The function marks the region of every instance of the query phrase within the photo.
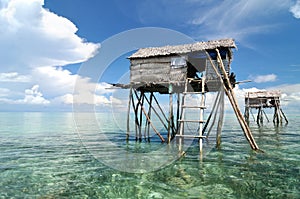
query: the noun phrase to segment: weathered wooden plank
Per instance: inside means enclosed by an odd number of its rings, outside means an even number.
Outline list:
[[[160,63],[154,62],[152,63],[147,63],[141,64],[131,65],[130,69],[132,70],[141,69],[153,70],[157,70],[161,68],[170,68],[170,63]]]
[[[143,58],[135,59],[131,59],[130,61],[131,65],[141,64],[146,63],[164,63],[169,62],[169,63],[171,62],[171,58],[177,57],[181,57],[178,55],[172,55],[174,56],[169,56],[153,57]]]
[[[164,76],[169,76],[169,71],[154,71],[156,72],[152,71],[131,71],[130,75],[134,78],[136,76],[154,76],[158,75],[159,76],[163,75]]]
[[[154,82],[169,82],[169,76],[161,74],[162,75],[136,75],[131,77],[131,82],[151,82],[149,83]]]

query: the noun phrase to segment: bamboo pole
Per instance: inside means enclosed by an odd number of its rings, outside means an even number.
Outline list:
[[[147,113],[143,106],[141,106],[141,108],[143,112],[146,117],[146,118],[149,122],[151,126],[157,135],[158,135],[162,142],[165,142],[164,138],[163,138],[159,132],[157,130],[153,124],[151,120],[147,114]]]
[[[280,115],[280,123],[282,123],[282,120],[284,117],[282,113],[283,113],[280,107],[279,97],[278,99],[278,111]]]
[[[154,94],[153,98],[154,96],[154,100],[158,107],[164,117],[164,118],[167,122],[168,120],[164,112],[158,102],[157,98],[156,98]]]
[[[245,111],[244,116],[247,123],[249,124],[249,107],[245,107]]]
[[[172,131],[173,132],[172,128],[173,129],[172,125],[173,127],[173,95],[171,92],[169,95],[169,113],[168,128],[168,143],[170,143],[171,139],[171,129]]]
[[[263,109],[262,112],[263,113],[267,120],[268,123],[269,121],[269,119],[267,115]]]
[[[145,130],[145,138],[146,136],[149,142],[150,140],[150,123],[147,119]],[[147,100],[146,100],[149,104],[149,108],[148,113],[150,120],[151,118],[152,102],[153,96],[153,92],[151,92],[150,95],[150,102]],[[145,95],[145,99],[147,99],[146,97]]]
[[[159,109],[164,117],[164,118],[166,121],[167,122],[168,122],[168,118],[166,116],[159,103],[158,102],[158,101],[154,95],[153,96],[155,101]],[[175,131],[174,126],[172,130]],[[167,128],[166,127],[166,129],[167,129]]]
[[[128,102],[127,117],[127,131],[126,138],[127,142],[129,140],[130,132],[130,114],[131,100],[132,92],[132,88],[130,88]]]
[[[224,114],[224,98],[225,92],[224,94],[224,89],[222,89],[221,92],[220,100],[219,105],[219,119],[217,129],[216,142],[216,146],[219,147],[220,147],[221,141],[221,133],[223,124]]]
[[[144,92],[141,92],[140,99],[140,110],[141,108],[140,113],[140,118],[139,133],[139,140],[141,143],[142,139],[142,124],[143,120],[142,109],[144,102]]]
[[[280,110],[287,124],[288,124],[288,122],[287,118],[281,108],[280,109]]]
[[[251,108],[249,108],[250,112],[254,122],[255,122],[255,117],[253,113]]]
[[[222,83],[223,86],[226,94],[227,95],[230,102],[231,103],[238,120],[240,125],[243,130],[244,134],[250,145],[253,150],[258,150],[259,148],[256,143],[248,126],[242,115],[242,114],[238,107],[237,102],[234,96],[234,93],[226,72],[221,58],[218,49],[216,49],[217,55],[218,53],[218,57],[220,64],[220,68],[224,74],[224,77],[226,81],[226,84],[225,84],[223,79],[221,75],[219,73],[212,60],[210,56],[206,50],[206,53],[212,65],[212,66],[219,78]],[[226,85],[228,86],[228,88],[225,86]]]
[[[249,111],[249,100],[250,102],[249,97],[249,92],[248,94],[247,103],[246,103],[244,116],[247,123],[249,124],[250,120]]]
[[[210,122],[210,120],[212,116],[216,109],[216,106],[220,96],[220,90],[217,95],[214,103],[210,114],[209,117],[208,117],[203,129],[203,133],[204,133],[207,127]],[[209,133],[208,132],[206,137],[208,138]]]
[[[216,108],[216,112],[215,110],[213,120],[212,122],[209,129],[208,130],[206,137],[208,137],[210,134],[215,123],[217,117],[218,111],[217,111],[219,108],[220,104],[219,101]]]
[[[223,73],[229,89],[229,91],[228,93],[231,99],[230,100],[234,108],[237,115],[239,121],[243,129],[244,133],[250,144],[253,150],[258,150],[259,148],[255,141],[253,137],[250,129],[243,117],[238,105],[233,89],[227,74],[222,60],[218,49],[216,49],[218,60],[219,58],[220,63],[220,67]],[[227,91],[224,83],[223,85]]]
[[[277,101],[277,99],[275,100],[275,104],[274,117],[273,122],[277,124],[277,126],[280,122],[280,118],[278,117],[280,117],[279,110],[277,109],[279,109]]]
[[[139,123],[137,115],[138,105],[137,103],[137,106],[135,106],[134,99],[133,95],[131,95],[133,110],[134,108],[135,122],[135,132],[136,142],[138,138],[138,129]],[[134,91],[136,92],[135,89]]]
[[[178,132],[179,128],[179,122],[178,122],[180,114],[180,93],[177,93],[177,107],[176,122],[176,134]]]
[[[156,115],[163,125],[166,130],[168,129],[165,123],[159,114],[153,106],[151,106],[152,109]],[[145,95],[145,99],[149,104],[150,102],[146,96]],[[154,99],[154,97],[156,96],[152,95],[153,99]]]
[[[262,121],[262,119],[261,115],[262,117],[261,112],[261,107],[258,108],[257,121],[257,125],[258,123],[259,127]]]
[[[146,118],[149,122],[151,126],[157,135],[158,135],[162,142],[165,142],[164,138],[163,138],[159,132],[157,130],[153,124],[146,111],[141,103],[140,104],[140,108],[141,110],[144,114]],[[137,98],[138,98],[138,95],[135,89],[135,92],[134,92]],[[141,100],[140,98],[139,101]]]

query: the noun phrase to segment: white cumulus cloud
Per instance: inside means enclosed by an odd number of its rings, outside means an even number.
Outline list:
[[[19,103],[32,104],[48,104],[51,102],[47,100],[43,97],[43,95],[39,90],[39,85],[35,85],[30,89],[26,89],[25,92],[25,96],[23,100],[16,101]]]
[[[93,56],[99,47],[99,44],[89,43],[76,35],[77,28],[71,21],[48,10],[43,8],[44,0],[0,0],[0,61],[1,59],[0,67],[2,72],[21,71],[29,67],[64,65],[74,63],[82,62]]]
[[[298,0],[297,1],[295,5],[294,5],[290,8],[290,12],[292,13],[295,18],[300,19],[300,1]]]
[[[35,81],[44,91],[44,95],[48,98],[52,98],[61,99],[61,102],[68,104],[73,104],[73,93],[77,99],[81,98],[80,103],[86,103],[90,99],[89,104],[93,104],[94,96],[99,96],[112,93],[115,90],[107,88],[111,88],[111,85],[103,82],[98,83],[92,82],[89,78],[83,77],[77,74],[73,74],[69,71],[60,67],[52,67],[40,67],[33,70],[32,76]],[[108,101],[103,100],[104,98],[97,97],[97,102],[101,102],[105,103]],[[79,86],[75,91],[75,85]]]
[[[31,89],[27,89],[24,91],[24,95],[23,99],[16,99],[4,98],[0,98],[0,102],[10,104],[14,104],[33,105],[46,105],[50,104],[50,101],[44,98],[42,93],[39,89],[39,85],[35,85],[30,88]],[[6,95],[5,94],[11,92],[10,90],[6,89],[0,89],[0,92],[4,93],[4,95],[0,96],[1,97],[6,97]]]

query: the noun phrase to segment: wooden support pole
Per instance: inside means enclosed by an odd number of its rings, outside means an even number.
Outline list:
[[[263,113],[267,120],[268,123],[269,121],[269,119],[267,115],[263,109],[262,112]]]
[[[171,139],[171,130],[173,133],[173,95],[171,92],[169,95],[169,112],[168,127],[168,143],[170,143]]]
[[[159,132],[157,130],[153,124],[151,120],[147,114],[147,113],[143,106],[141,106],[141,108],[143,112],[146,117],[146,118],[149,122],[151,126],[157,135],[158,135],[162,142],[165,142],[164,138],[163,138]]]
[[[249,119],[249,105],[250,107],[249,103],[250,99],[249,101],[249,94],[248,92],[248,97],[246,98],[247,100],[245,108],[245,111],[244,116],[247,123],[249,124],[250,120]]]
[[[280,109],[280,110],[287,124],[288,124],[288,122],[287,118],[281,108]]]
[[[163,125],[166,130],[168,129],[167,124],[166,126],[165,121],[168,121],[164,118],[165,120],[164,122],[163,117],[162,119],[160,115],[152,105],[151,107],[152,109],[156,115]],[[150,102],[146,96],[145,95],[145,99],[149,104]],[[154,94],[152,94],[152,98],[154,99],[155,98]]]
[[[248,108],[246,105],[245,110],[244,116],[247,123],[249,124],[249,106]]]
[[[133,95],[131,95],[132,105],[134,110],[135,120],[135,137],[137,142],[138,136],[138,129],[139,123],[137,115],[138,113],[138,103],[135,107],[134,99]],[[137,96],[136,91],[134,88],[134,92],[137,98]]]
[[[233,108],[238,120],[240,125],[243,130],[244,134],[250,145],[253,150],[258,150],[259,148],[256,143],[252,135],[251,131],[246,122],[241,112],[238,107],[237,102],[236,98],[235,100],[234,92],[232,88],[231,84],[229,80],[228,75],[225,70],[219,51],[216,49],[218,59],[220,64],[220,68],[223,74],[226,84],[224,81],[222,77],[219,73],[209,54],[206,52],[207,55],[215,72],[218,76],[224,88],[226,94]]]
[[[176,131],[175,132],[177,133],[179,129],[179,123],[178,121],[180,118],[179,119],[180,115],[180,93],[177,93],[177,107],[176,122]]]
[[[217,128],[216,143],[217,148],[219,148],[221,144],[221,135],[223,123],[224,115],[224,97],[225,93],[224,92],[224,88],[223,90],[222,88],[221,93],[219,104],[219,119]]]
[[[163,138],[159,132],[157,130],[153,124],[146,111],[142,104],[140,102],[140,108],[141,110],[144,114],[146,118],[149,122],[151,126],[157,135],[158,135],[162,142],[165,142],[164,138]],[[137,98],[138,98],[138,95],[135,89],[135,92],[134,92]],[[141,99],[138,100],[141,101]]]
[[[149,142],[150,140],[150,122],[147,120],[145,127],[144,137],[148,139]],[[153,97],[153,92],[151,92],[150,95],[150,101],[147,100],[146,95],[145,98],[149,105],[148,114],[148,115],[151,120],[152,101]]]
[[[167,123],[168,121],[168,120],[165,114],[157,100],[155,96],[153,96],[156,103],[161,112],[164,117],[166,121]],[[175,132],[174,126],[173,129]]]
[[[276,98],[275,100],[275,106],[274,113],[273,122],[278,125],[280,122],[280,116],[278,103]]]
[[[262,107],[260,107],[258,108],[257,119],[257,123],[259,126],[262,125],[262,120],[263,122],[262,117]]]
[[[132,88],[130,88],[129,93],[128,103],[127,116],[127,131],[126,138],[127,142],[129,140],[130,132],[130,111],[132,96]]]
[[[208,118],[207,119],[207,120],[203,129],[203,133],[204,133],[210,122],[210,120],[212,116],[215,112],[219,99],[220,95],[221,92],[219,91],[214,102],[211,112]],[[210,132],[209,130],[206,136],[207,139],[208,137]]]
[[[141,92],[140,99],[140,117],[139,132],[139,140],[141,143],[142,139],[142,122],[143,120],[142,109],[144,102],[144,92]]]
[[[282,109],[280,107],[280,102],[278,97],[278,110],[280,117],[280,122],[281,124],[284,117],[286,119],[285,115],[283,113]]]
[[[277,108],[275,104],[274,110],[273,119],[273,123],[276,124],[277,114]],[[278,122],[277,121],[277,123],[278,123]]]
[[[253,113],[251,108],[249,108],[250,112],[254,122],[255,122],[255,117]]]

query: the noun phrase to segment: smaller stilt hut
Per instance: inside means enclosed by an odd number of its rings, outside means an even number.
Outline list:
[[[257,114],[256,121],[258,125],[262,125],[263,124],[264,116],[269,122],[269,120],[264,110],[266,108],[274,108],[273,124],[277,124],[282,123],[283,119],[284,119],[287,124],[289,122],[288,121],[283,111],[282,110],[280,103],[280,99],[281,93],[280,91],[259,91],[257,92],[250,92],[246,93],[245,98],[245,111],[244,115],[247,122],[249,123],[249,117],[250,113],[251,113],[255,121],[255,118],[252,112],[252,109],[258,109]]]

